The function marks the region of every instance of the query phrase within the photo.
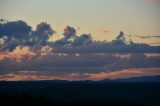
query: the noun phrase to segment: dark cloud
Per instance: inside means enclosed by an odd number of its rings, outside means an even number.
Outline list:
[[[91,44],[92,42],[92,36],[89,34],[82,34],[81,36],[76,38],[72,44],[74,46],[87,45]]]
[[[53,47],[57,47],[58,46],[59,47],[67,45],[70,45],[72,42],[68,39],[64,37],[65,38],[58,39],[60,40],[55,41],[53,45],[55,46]]]
[[[125,34],[121,31],[116,38],[116,39],[110,42],[102,41],[94,41],[92,40],[92,36],[89,34],[83,34],[80,36],[75,36],[72,40],[63,38],[59,40],[56,41],[53,45],[55,51],[53,52],[60,53],[160,53],[160,46],[151,46],[147,44],[135,43],[130,39],[128,43],[126,43],[125,36]],[[57,48],[57,45],[61,45],[59,46]],[[157,37],[156,35],[155,37]]]
[[[90,73],[109,72],[118,71],[123,69],[134,68],[153,68],[160,67],[160,57],[152,57],[154,56],[147,57],[146,55],[142,54],[129,54],[128,53],[129,57],[125,57],[123,54],[119,55],[115,54],[100,54],[102,53],[97,54],[93,53],[94,54],[89,53],[91,54],[79,54],[79,56],[78,56],[74,54],[68,54],[64,55],[56,54],[48,55],[39,57],[35,57],[31,59],[23,59],[20,61],[15,60],[17,59],[6,58],[0,61],[0,67],[1,73],[8,72],[29,70],[27,71],[51,71],[55,73],[65,74],[66,73]]]
[[[30,26],[25,22],[21,20],[17,21],[10,21],[12,22],[2,20],[0,24],[0,40],[4,43],[0,43],[0,50],[7,50],[12,51],[18,46],[22,46],[39,47],[48,45],[49,46],[54,49],[55,54],[56,53],[160,53],[160,46],[151,46],[147,44],[134,43],[130,38],[129,44],[125,39],[125,34],[121,31],[118,35],[114,40],[110,42],[104,41],[94,41],[91,34],[85,34],[79,35],[81,36],[76,35],[76,30],[74,27],[70,26],[66,26],[64,29],[64,34],[63,32],[64,37],[56,41],[52,42],[48,42],[49,37],[53,35],[55,32],[49,24],[45,22],[43,22],[37,25],[35,30],[32,30]],[[138,36],[136,37],[145,38],[159,38],[159,36]]]
[[[76,32],[75,28],[67,25],[64,29],[64,33],[63,34],[66,39],[68,39],[72,37],[75,37],[76,36]]]
[[[135,36],[142,39],[155,38],[160,38],[160,36],[144,36],[137,35]]]
[[[124,38],[124,33],[121,31],[117,37],[116,39],[119,40],[123,40]]]
[[[36,26],[36,30],[34,32],[33,30],[32,40],[37,43],[41,45],[45,45],[46,44],[48,39],[49,39],[49,35],[50,36],[56,32],[52,29],[50,25],[44,22],[41,23]]]
[[[29,34],[31,31],[31,27],[27,25],[27,23],[21,20],[17,20],[19,21],[13,21],[5,23],[0,23],[0,37],[8,36],[6,37],[10,38],[14,37],[18,39],[26,38]]]
[[[87,45],[92,43],[92,36],[89,34],[83,34],[79,36],[76,36],[76,31],[73,27],[69,26],[66,26],[65,30],[64,28],[64,34],[63,32],[64,37],[59,40],[57,40],[54,44],[54,46],[78,46]]]
[[[113,40],[112,43],[114,45],[122,45],[126,44],[125,41],[124,32],[123,34],[122,30],[116,38],[116,40]]]
[[[150,43],[150,45],[160,45],[160,42],[152,42],[154,43]]]
[[[88,45],[82,46],[83,45],[79,46],[66,46],[54,47],[55,53],[72,53],[70,54],[77,53],[160,53],[160,46],[150,46],[146,44],[137,44],[132,42],[131,44],[126,44],[121,42],[113,41],[109,43],[107,42],[100,42],[102,41],[98,42],[94,41]]]
[[[44,22],[38,24],[35,30],[32,30],[31,26],[30,26],[25,22],[21,20],[17,21],[13,21],[9,22],[10,21],[5,22],[2,20],[1,19],[0,28],[0,37],[3,42],[0,49],[2,50],[6,50],[13,51],[16,47],[20,45],[27,46],[42,45],[46,45],[50,36],[56,32],[51,28],[51,26],[50,25]]]
[[[29,41],[29,37],[30,37],[32,31],[31,26],[30,26],[25,22],[21,20],[17,20],[19,21],[14,21],[8,22],[10,21],[4,22],[4,21],[0,23],[0,38],[3,39],[3,46],[2,44],[0,49],[3,50],[3,49],[6,50],[10,50],[10,51],[14,50],[16,46],[25,44],[25,43]]]

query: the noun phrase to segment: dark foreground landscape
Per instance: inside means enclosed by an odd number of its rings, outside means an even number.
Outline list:
[[[8,105],[23,106],[35,105],[52,106],[122,106],[160,106],[160,76],[155,76],[157,77],[148,77],[134,78],[122,80],[121,79],[117,80],[112,80],[90,81],[65,81],[61,80],[47,81],[2,81],[0,83],[0,103],[4,105],[4,106]]]

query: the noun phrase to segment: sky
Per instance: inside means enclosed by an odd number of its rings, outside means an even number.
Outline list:
[[[0,0],[0,54],[0,81],[5,80],[9,81],[30,80],[52,80],[56,79],[65,80],[96,80],[109,79],[126,78],[146,76],[153,76],[160,75],[160,20],[160,0]],[[6,21],[1,19],[6,19]]]
[[[62,37],[63,30],[66,25],[72,26],[79,30],[77,32],[79,36],[79,34],[87,33],[91,33],[95,40],[105,40],[110,41],[116,37],[120,30],[125,32],[126,36],[132,35],[131,37],[127,37],[127,39],[132,38],[135,42],[154,43],[160,43],[159,39],[154,38],[146,39],[141,39],[134,36],[160,36],[160,29],[159,31],[160,24],[160,0],[13,0],[0,0],[0,17],[6,19],[13,21],[18,20],[24,20],[34,28],[39,23],[43,21],[49,23],[55,29],[57,33],[50,40],[56,40]]]

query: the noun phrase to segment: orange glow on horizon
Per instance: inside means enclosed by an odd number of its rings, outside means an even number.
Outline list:
[[[14,74],[12,73],[8,74],[4,74],[0,76],[0,81],[20,81],[27,80],[25,81],[32,80],[94,80],[111,79],[127,78],[138,77],[145,76],[149,76],[160,75],[160,71],[159,73],[160,68],[132,68],[130,69],[122,69],[121,71],[109,72],[92,73],[85,73],[81,74],[77,73],[72,73],[59,76],[57,76],[50,74],[47,75],[39,74],[35,71],[21,71],[18,73]]]

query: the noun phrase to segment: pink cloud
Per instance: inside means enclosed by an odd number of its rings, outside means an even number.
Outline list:
[[[0,81],[4,81],[2,80],[9,81],[15,81],[32,80],[95,80],[110,79],[127,78],[136,77],[147,76],[151,76],[160,75],[160,68],[133,68],[129,69],[123,69],[119,71],[111,72],[107,72],[91,73],[73,73],[61,75],[54,75],[53,73],[47,74],[42,74],[35,71],[19,71],[18,73],[14,73],[4,74],[0,75]]]
[[[106,29],[100,28],[101,29],[97,29],[97,31],[102,33],[105,34],[109,33],[110,32]]]
[[[144,0],[145,3],[154,3],[158,0]]]
[[[38,49],[33,47],[25,46],[18,46],[11,52],[1,52],[0,50],[0,61],[6,58],[8,58],[16,60],[20,62],[21,61],[24,59],[30,60],[36,57],[37,57],[37,59],[41,58],[45,56],[52,55],[53,53],[53,48],[52,48],[47,45],[48,46],[43,46],[38,48]]]
[[[149,76],[160,75],[160,71],[159,73],[160,68],[132,68],[130,69],[124,69],[120,71],[110,72],[105,72],[95,73],[97,74],[93,73],[86,73],[85,75],[89,76],[88,77],[88,79],[95,80],[110,79],[125,78],[137,77],[144,76]]]
[[[62,78],[54,76],[43,75],[39,75],[39,74],[33,71],[20,71],[22,72],[16,73],[4,74],[0,76],[0,81],[29,81],[33,80],[31,81],[36,80],[55,80],[60,79],[64,80]]]

